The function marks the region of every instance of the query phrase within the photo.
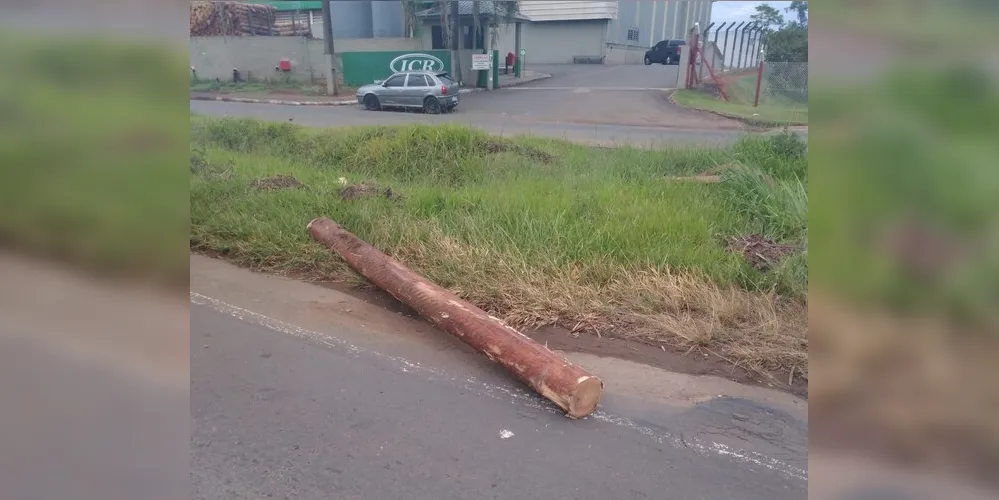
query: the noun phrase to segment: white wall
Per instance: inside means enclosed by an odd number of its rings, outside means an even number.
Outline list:
[[[647,49],[643,47],[638,47],[612,43],[607,43],[605,64],[644,64],[644,56]]]
[[[324,41],[297,37],[278,37],[250,36],[246,37],[191,37],[189,43],[191,63],[200,79],[220,79],[231,82],[233,68],[238,69],[244,78],[262,80],[290,77],[294,80],[309,81],[311,77],[322,78],[325,74]],[[337,52],[372,51],[424,50],[421,39],[391,38],[369,38],[365,39],[336,39],[335,48]],[[282,58],[289,58],[293,68],[289,75],[273,70]]]
[[[528,23],[523,26],[522,47],[527,50],[526,60],[528,64],[550,64],[573,63],[573,56],[600,56],[606,54],[607,20],[593,20],[591,21],[561,21]],[[513,51],[513,28],[510,32],[509,50]],[[501,55],[507,51],[502,49]]]
[[[521,0],[518,4],[519,12],[533,21],[596,20],[594,19],[616,19],[618,12],[618,1],[562,1],[540,0]]]

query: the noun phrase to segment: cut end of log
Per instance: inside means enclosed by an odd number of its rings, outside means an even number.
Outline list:
[[[307,230],[311,230],[314,224],[318,221],[319,221],[326,218],[324,217],[317,217],[309,222],[307,226]]]
[[[570,400],[567,415],[571,418],[577,419],[585,417],[592,413],[596,408],[602,395],[603,384],[601,380],[595,377],[589,377],[579,383]]]
[[[322,231],[324,227],[328,228],[331,224],[333,229],[340,227],[334,222],[330,219],[326,217],[317,217],[308,223],[307,230],[315,239],[316,235],[316,230]]]

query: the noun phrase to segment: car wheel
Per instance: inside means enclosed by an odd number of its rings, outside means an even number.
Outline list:
[[[439,101],[434,97],[427,97],[424,101],[424,111],[429,114],[439,114],[441,111],[441,106]]]
[[[381,106],[379,100],[374,94],[369,94],[364,98],[363,103],[366,109],[372,111],[377,111],[381,109]]]
[[[652,63],[651,59],[646,55],[644,58],[644,64],[647,65],[651,65]]]
[[[672,65],[673,63],[672,57],[671,56],[667,56],[667,57],[664,64],[667,65]]]

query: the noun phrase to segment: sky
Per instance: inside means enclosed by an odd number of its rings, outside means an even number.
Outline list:
[[[712,12],[712,21],[719,24],[723,22],[737,22],[750,21],[750,16],[754,14],[756,6],[765,3],[770,5],[777,9],[784,15],[785,19],[792,19],[794,15],[783,11],[790,5],[791,1],[770,1],[766,2],[756,1],[718,1],[713,5]]]

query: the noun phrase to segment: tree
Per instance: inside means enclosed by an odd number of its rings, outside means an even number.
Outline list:
[[[749,18],[758,25],[762,29],[764,33],[770,33],[784,27],[786,23],[784,17],[779,10],[773,7],[766,3],[755,6],[756,13]]]
[[[797,17],[797,23],[803,26],[807,26],[808,20],[808,2],[799,0],[795,1],[792,1],[789,6],[785,10],[785,12],[794,12]]]
[[[780,30],[770,33],[766,37],[766,61],[771,62],[808,62],[808,33],[807,28],[796,23],[793,23]]]

